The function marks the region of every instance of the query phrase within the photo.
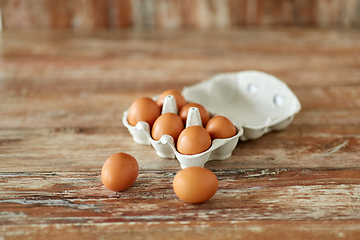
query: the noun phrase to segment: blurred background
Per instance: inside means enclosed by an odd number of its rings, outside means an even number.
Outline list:
[[[177,29],[181,28],[200,29],[223,28],[233,28],[247,26],[289,26],[331,28],[360,28],[360,0],[0,0],[0,8],[2,29],[12,29],[57,28],[77,30],[132,28],[151,29]]]

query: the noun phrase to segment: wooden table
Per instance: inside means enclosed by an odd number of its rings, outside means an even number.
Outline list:
[[[360,229],[360,30],[271,29],[265,30],[249,29],[217,31],[144,31],[136,30],[71,33],[64,31],[34,31],[22,32],[4,31],[0,37],[0,239],[239,239],[359,239]],[[181,169],[177,160],[159,158],[152,147],[137,145],[121,122],[123,112],[136,99],[143,96],[154,96],[171,87],[178,90],[222,72],[232,72],[251,69],[264,71],[278,77],[288,84],[302,104],[302,110],[286,130],[268,134],[256,140],[240,142],[228,160],[208,162],[205,166],[218,175],[219,189],[213,198],[202,204],[188,204],[177,198],[172,189],[172,178]],[[138,179],[132,187],[123,192],[112,192],[101,185],[100,174],[102,165],[108,156],[119,151],[127,152],[138,160],[140,167]]]

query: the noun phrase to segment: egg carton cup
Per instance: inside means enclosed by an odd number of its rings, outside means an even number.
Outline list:
[[[181,168],[184,168],[192,166],[197,166],[204,167],[205,163],[212,160],[221,160],[229,158],[237,144],[240,137],[243,133],[243,128],[237,128],[237,134],[230,138],[213,140],[210,148],[202,153],[191,155],[180,154],[175,147],[174,139],[169,135],[164,135],[158,140],[154,140],[151,136],[149,123],[141,121],[134,126],[130,125],[128,122],[128,110],[125,110],[122,121],[125,127],[128,129],[136,143],[144,145],[152,145],[156,151],[157,155],[163,158],[175,158],[179,161]],[[190,107],[188,113],[186,127],[197,125],[202,126],[200,114],[198,108],[194,107]],[[162,110],[162,114],[169,112],[177,113],[176,101],[173,96],[170,95],[165,97]],[[156,100],[157,96],[153,99]]]
[[[271,131],[284,129],[292,122],[294,115],[301,110],[301,104],[295,95],[286,84],[277,78],[269,74],[258,71],[242,71],[240,72],[219,74],[209,79],[183,89],[182,94],[187,101],[194,102],[201,104],[210,112],[226,116],[235,126],[243,128],[244,132],[240,138],[243,141],[251,139],[256,139]]]

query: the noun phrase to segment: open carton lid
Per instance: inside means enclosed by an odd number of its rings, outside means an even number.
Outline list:
[[[209,79],[194,85],[184,88],[182,94],[187,101],[194,102],[201,104],[210,112],[214,114],[226,116],[235,126],[244,128],[244,133],[240,140],[255,139],[260,137],[264,134],[273,130],[280,130],[286,128],[292,120],[295,114],[299,112],[301,108],[300,102],[294,94],[286,84],[277,78],[269,74],[257,71],[241,71],[243,72],[219,74]]]

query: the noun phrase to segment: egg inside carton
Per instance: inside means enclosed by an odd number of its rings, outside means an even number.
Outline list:
[[[179,153],[176,148],[173,138],[169,135],[163,135],[158,141],[153,139],[151,136],[151,130],[148,123],[142,121],[138,122],[135,126],[131,126],[128,122],[127,118],[128,116],[128,110],[125,110],[123,117],[123,123],[125,127],[127,127],[133,138],[136,143],[146,145],[152,145],[156,151],[157,155],[163,158],[176,158],[179,162],[182,168],[193,166],[198,166],[203,167],[206,162],[212,160],[221,160],[229,158],[231,155],[233,150],[236,146],[239,138],[243,132],[243,128],[237,128],[237,134],[231,138],[223,139],[215,139],[213,140],[210,148],[204,152],[192,155],[187,155]],[[186,123],[186,127],[195,125],[202,126],[202,123],[199,110],[195,107],[191,107],[188,111]],[[169,95],[164,98],[164,102],[161,114],[171,112],[177,114],[178,112],[175,99],[172,95]]]
[[[198,166],[203,167],[206,162],[212,160],[221,160],[229,158],[237,144],[239,139],[243,141],[250,139],[256,139],[274,130],[281,130],[287,127],[291,122],[295,114],[300,111],[301,107],[300,103],[296,97],[285,83],[273,76],[259,71],[243,71],[243,72],[219,74],[207,80],[183,89],[182,94],[188,102],[195,102],[202,105],[213,115],[222,115],[227,117],[235,126],[237,130],[237,134],[230,138],[213,140],[211,146],[207,151],[193,155],[186,155],[179,153],[176,149],[174,141],[172,137],[168,135],[164,135],[157,141],[152,138],[150,132],[151,130],[148,123],[140,121],[135,126],[131,126],[128,122],[128,109],[124,113],[122,121],[124,125],[128,129],[136,143],[153,146],[159,156],[163,158],[177,158],[182,168],[193,166]],[[186,127],[194,125],[198,125],[202,126],[199,110],[195,107],[189,109],[187,117]],[[175,98],[170,95],[165,97],[162,110],[162,114],[168,112],[178,113]],[[157,100],[156,96],[153,100]]]

